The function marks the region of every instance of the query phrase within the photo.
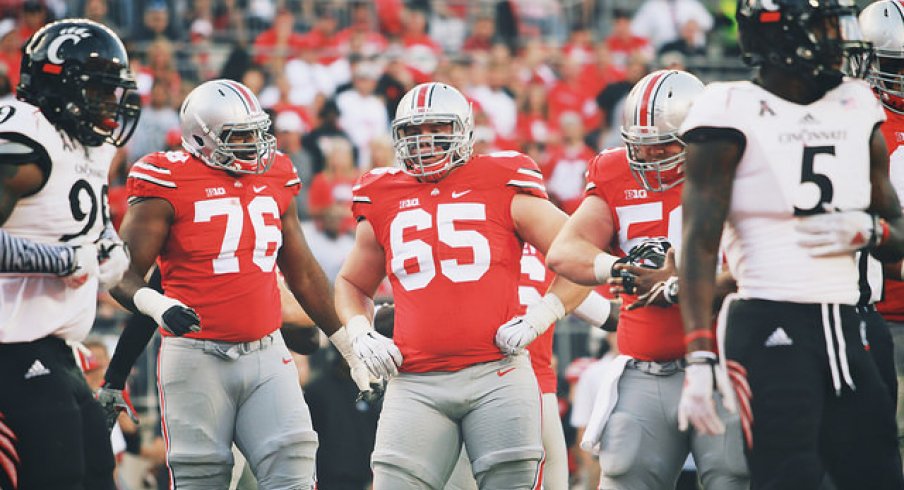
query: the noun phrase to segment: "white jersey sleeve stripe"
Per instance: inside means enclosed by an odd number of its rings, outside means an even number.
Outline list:
[[[542,180],[543,176],[541,172],[532,169],[524,168],[520,168],[517,170],[517,174],[518,173],[531,176]]]
[[[140,161],[133,164],[132,169],[137,168],[151,171],[163,174],[167,174],[167,175],[171,174],[171,170],[169,169],[153,165],[146,162]]]
[[[533,188],[538,189],[544,192],[546,192],[545,186],[542,184],[537,182],[529,181],[513,180],[509,180],[506,185],[508,185],[525,188]]]
[[[145,181],[150,182],[163,187],[172,188],[176,188],[177,186],[174,182],[157,178],[140,172],[133,171],[129,172],[129,178],[134,178]]]
[[[364,203],[368,203],[368,204],[372,203],[371,199],[369,197],[363,196],[353,196],[353,202]]]
[[[301,182],[300,178],[293,178],[295,179],[288,180],[285,185],[285,187],[290,187],[292,186],[301,184]]]

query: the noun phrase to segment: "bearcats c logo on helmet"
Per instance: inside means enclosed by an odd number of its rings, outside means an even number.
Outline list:
[[[52,40],[48,46],[47,53],[47,60],[54,64],[62,64],[64,60],[58,56],[58,52],[62,44],[68,41],[76,44],[83,39],[91,36],[90,32],[85,28],[81,27],[70,27],[60,31],[60,36]]]

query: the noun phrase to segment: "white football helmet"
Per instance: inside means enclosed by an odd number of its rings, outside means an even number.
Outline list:
[[[697,77],[686,72],[677,70],[661,70],[649,74],[636,83],[626,98],[621,129],[622,138],[626,145],[630,168],[637,182],[649,191],[658,192],[667,190],[684,181],[685,143],[678,137],[678,130],[696,96],[702,92],[704,85]],[[682,148],[679,153],[661,158],[656,158],[657,148],[673,142],[681,144]]]
[[[867,6],[859,15],[859,20],[864,39],[872,43],[874,49],[867,73],[867,79],[878,94],[884,106],[897,113],[904,113],[904,75],[899,74],[904,65],[904,7],[899,2],[891,0],[880,0]]]
[[[452,169],[467,162],[472,154],[474,141],[474,126],[471,105],[461,92],[451,86],[441,83],[425,83],[416,86],[404,95],[398,105],[395,118],[392,124],[392,139],[397,159],[402,165],[403,171],[421,180],[432,181],[440,180]],[[426,124],[451,123],[452,129],[450,134],[418,134],[406,135],[406,129]]]
[[[180,115],[183,149],[212,167],[235,173],[261,174],[268,170],[273,161],[276,148],[276,138],[267,132],[271,123],[269,115],[263,111],[257,98],[249,88],[242,84],[231,80],[221,79],[203,83],[190,92],[181,106]]]

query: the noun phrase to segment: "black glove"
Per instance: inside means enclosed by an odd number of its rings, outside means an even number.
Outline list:
[[[626,256],[618,259],[613,265],[611,272],[611,276],[621,278],[624,292],[628,294],[635,294],[635,282],[636,276],[632,273],[628,271],[614,268],[618,264],[625,264],[652,269],[658,269],[662,267],[665,262],[665,257],[667,252],[671,247],[671,243],[665,238],[659,237],[645,240],[631,249]]]
[[[356,398],[356,402],[364,401],[368,403],[373,403],[381,399],[385,393],[386,381],[382,378],[378,378],[377,381],[371,381],[370,384],[371,389],[366,391],[360,391]]]
[[[108,431],[111,431],[115,425],[120,413],[125,412],[131,419],[134,423],[138,424],[139,420],[135,412],[136,412],[130,400],[127,390],[123,390],[112,388],[109,384],[105,383],[95,394],[97,400],[100,404],[104,412]]]
[[[188,307],[180,305],[174,305],[165,311],[162,316],[163,324],[164,329],[177,336],[182,336],[193,332],[197,332],[201,330],[200,323],[200,318],[194,310]]]

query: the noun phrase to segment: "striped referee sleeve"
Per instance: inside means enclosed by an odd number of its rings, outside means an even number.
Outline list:
[[[0,273],[48,273],[62,276],[72,273],[76,265],[74,249],[70,246],[64,245],[54,245],[37,243],[26,239],[13,236],[0,229]]]

